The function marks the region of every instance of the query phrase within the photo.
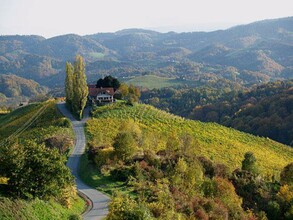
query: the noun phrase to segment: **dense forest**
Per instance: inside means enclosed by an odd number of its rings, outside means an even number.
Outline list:
[[[169,88],[152,90],[146,91],[142,93],[142,101],[157,107],[188,118],[209,122],[216,122],[226,126],[235,128],[239,130],[261,136],[265,136],[288,145],[292,145],[293,137],[293,120],[292,116],[293,102],[293,80],[287,81],[280,81],[264,84],[259,86],[255,86],[249,89],[236,91],[226,92],[225,88],[221,90],[219,89],[205,88],[191,89],[187,88],[179,89]]]

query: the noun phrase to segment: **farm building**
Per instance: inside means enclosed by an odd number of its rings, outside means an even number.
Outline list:
[[[114,102],[114,93],[115,95],[114,89],[110,87],[106,88],[96,88],[95,85],[88,85],[89,93],[88,97],[90,102],[93,103],[99,104],[100,103],[110,103]]]

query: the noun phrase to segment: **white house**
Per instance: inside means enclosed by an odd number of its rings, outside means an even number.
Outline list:
[[[89,100],[93,103],[109,103],[114,102],[114,97],[113,97],[115,93],[113,88],[107,87],[109,88],[95,88],[95,85],[88,85],[89,93]]]

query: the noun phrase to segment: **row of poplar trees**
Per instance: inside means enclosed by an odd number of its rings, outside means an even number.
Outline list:
[[[77,55],[75,60],[74,65],[68,62],[66,64],[66,74],[65,85],[66,99],[66,103],[68,107],[72,112],[75,115],[80,119],[82,119],[83,113],[87,100],[88,92],[88,88],[86,80],[85,69],[85,65],[83,59],[80,55]]]

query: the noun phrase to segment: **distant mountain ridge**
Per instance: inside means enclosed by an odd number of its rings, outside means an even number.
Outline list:
[[[259,75],[265,75],[266,79],[260,78],[264,80],[286,79],[292,77],[293,61],[293,17],[255,22],[247,25],[236,26],[228,29],[209,32],[200,32],[178,33],[173,32],[161,33],[154,31],[139,29],[129,29],[118,31],[114,33],[101,33],[83,36],[72,34],[58,36],[47,39],[43,37],[34,35],[28,36],[0,36],[0,74],[11,73],[28,79],[32,79],[43,85],[51,87],[63,85],[65,62],[73,60],[77,53],[84,57],[89,68],[87,72],[89,80],[95,80],[100,76],[110,74],[120,77],[125,77],[150,73],[162,76],[183,77],[193,81],[207,74],[213,74],[217,78],[226,78],[222,72],[229,66],[236,68],[236,72],[240,74],[241,83],[256,83],[260,80]],[[186,66],[180,70],[172,71],[178,64]],[[198,65],[204,66],[198,71],[189,68]],[[254,76],[254,81],[246,77],[247,71]],[[98,68],[106,62],[109,63],[102,70]]]

